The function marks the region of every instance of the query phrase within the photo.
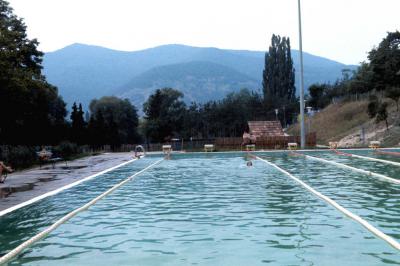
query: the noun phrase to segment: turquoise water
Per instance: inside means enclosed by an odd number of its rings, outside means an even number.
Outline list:
[[[387,244],[370,233],[361,226],[309,193],[286,176],[260,161],[253,161],[253,167],[247,167],[243,154],[208,154],[204,155],[180,155],[156,165],[99,202],[86,211],[76,216],[12,261],[11,265],[265,265],[400,265],[400,254]],[[400,186],[325,164],[281,153],[265,153],[260,156],[272,161],[355,213],[400,242]],[[0,218],[0,245],[2,254],[44,228],[68,212],[82,205],[111,186],[159,159],[147,157],[110,173]],[[372,169],[395,178],[400,175],[396,167],[343,157],[327,152],[312,155],[344,163],[368,170]]]

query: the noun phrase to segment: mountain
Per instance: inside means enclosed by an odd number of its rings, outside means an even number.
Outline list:
[[[135,77],[114,93],[125,98],[129,98],[136,106],[140,106],[154,90],[164,87],[169,87],[177,89],[184,93],[187,102],[197,101],[198,102],[204,102],[212,98],[217,99],[222,98],[230,92],[235,91],[241,88],[256,88],[260,85],[257,80],[252,78],[229,67],[223,65],[205,61],[193,61],[186,63],[181,63],[155,67]]]
[[[237,90],[244,87],[251,89],[261,89],[262,75],[264,63],[264,51],[227,50],[215,48],[203,48],[172,44],[131,52],[118,51],[101,47],[81,44],[73,44],[62,49],[45,54],[43,62],[44,72],[49,82],[57,86],[62,96],[69,105],[76,101],[81,102],[87,107],[91,99],[111,94],[128,97],[141,109],[142,102],[155,88],[169,86],[183,90],[187,101],[195,100],[200,102],[223,97],[228,92]],[[346,65],[324,58],[304,53],[304,75],[306,88],[311,84],[317,82],[333,82],[341,76],[341,70],[345,68],[355,69],[355,66]],[[296,71],[296,85],[298,89],[298,51],[292,50]],[[218,77],[218,73],[222,75]]]

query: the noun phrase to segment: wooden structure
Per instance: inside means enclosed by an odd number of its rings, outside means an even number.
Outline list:
[[[204,147],[204,151],[207,152],[213,152],[214,150],[214,145],[212,144],[205,144]]]
[[[249,121],[248,124],[250,133],[253,137],[254,135],[257,141],[258,138],[270,137],[283,136],[285,136],[280,121]]]
[[[295,143],[300,144],[300,136],[276,136],[272,137],[258,137],[256,143],[257,149],[285,149],[288,147],[288,143]],[[216,138],[214,143],[218,150],[241,150],[243,139],[239,137],[234,138]],[[306,147],[316,147],[316,133],[310,133],[306,135]]]

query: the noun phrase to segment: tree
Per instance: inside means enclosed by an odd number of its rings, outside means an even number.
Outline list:
[[[282,38],[278,35],[273,35],[272,38],[268,53],[265,54],[265,65],[263,73],[263,88],[264,98],[268,111],[282,105],[295,101],[295,73],[291,56],[290,39],[285,37]]]
[[[202,104],[193,103],[185,110],[183,128],[180,134],[186,138],[194,137],[199,138],[230,137],[240,137],[247,128],[247,122],[251,120],[261,120],[265,119],[266,115],[263,104],[263,98],[259,93],[250,91],[247,89],[241,89],[240,91],[228,94],[223,99],[216,101],[212,101]],[[283,111],[281,116],[284,116]]]
[[[330,103],[330,99],[326,96],[330,88],[330,84],[314,84],[309,87],[309,94],[310,98],[308,102],[309,105],[315,109],[321,109],[328,105]]]
[[[386,102],[382,102],[384,103],[380,104],[377,110],[376,119],[376,123],[378,123],[382,121],[385,121],[386,125],[386,129],[388,130],[388,114],[387,109],[388,103]]]
[[[400,75],[398,75],[400,68],[400,31],[394,32],[389,32],[386,37],[382,41],[377,48],[372,49],[369,53],[368,58],[370,62],[373,73],[373,81],[376,89],[382,91],[392,87],[400,87]]]
[[[84,119],[84,114],[83,109],[81,104],[80,103],[78,108],[75,102],[74,103],[72,107],[72,111],[70,116],[71,122],[71,140],[79,144],[84,144],[86,141],[86,123]]]
[[[357,69],[349,83],[349,93],[357,95],[360,94],[366,93],[371,91],[374,89],[373,78],[373,73],[370,64],[363,62]]]
[[[386,102],[381,103],[376,95],[371,95],[370,98],[367,111],[370,118],[374,118],[375,116],[375,122],[378,123],[382,121],[385,121],[386,125],[386,129],[388,130],[388,113],[387,111],[388,103]]]
[[[64,101],[58,95],[57,88],[49,84],[41,73],[43,53],[37,50],[38,42],[36,39],[31,40],[27,38],[26,27],[22,20],[13,14],[13,10],[6,1],[0,0],[0,113],[5,114],[0,125],[0,142],[10,144],[55,144],[64,137],[66,124],[65,123],[66,110]]]
[[[105,133],[107,127],[105,123],[103,113],[101,109],[98,109],[95,114],[94,112],[90,117],[89,123],[88,125],[88,129],[90,138],[89,139],[89,143],[93,145],[94,146],[107,144],[107,137]]]
[[[386,96],[391,99],[396,103],[397,111],[399,111],[399,107],[400,93],[400,87],[391,87],[386,90]]]
[[[186,109],[184,116],[183,123],[182,136],[185,138],[197,138],[200,136],[199,132],[200,134],[199,128],[200,130],[201,117],[200,106],[196,102],[192,102],[190,106]]]
[[[379,106],[380,105],[378,97],[375,95],[371,95],[369,99],[369,102],[367,108],[367,112],[370,118],[372,118],[376,116],[378,112]]]
[[[179,91],[169,88],[164,88],[162,89],[157,89],[154,93],[150,95],[147,101],[143,105],[143,110],[145,114],[146,123],[145,126],[145,134],[148,140],[159,142],[162,142],[180,134],[183,124],[184,118],[184,114],[186,110],[186,106],[182,99],[184,95]]]
[[[106,96],[98,100],[96,99],[90,103],[90,109],[91,117],[89,123],[90,138],[92,139],[92,144],[111,144],[114,148],[122,144],[134,144],[141,140],[137,132],[138,124],[138,117],[136,108],[130,103],[128,99],[121,99],[111,96]]]

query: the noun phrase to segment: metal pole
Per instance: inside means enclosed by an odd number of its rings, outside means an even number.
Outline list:
[[[300,60],[300,113],[301,119],[300,123],[301,131],[301,148],[304,149],[305,147],[305,135],[304,114],[304,87],[303,66],[303,62],[302,41],[302,37],[301,16],[301,9],[300,0],[298,0],[298,9],[299,29],[299,40]]]

